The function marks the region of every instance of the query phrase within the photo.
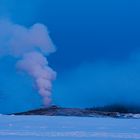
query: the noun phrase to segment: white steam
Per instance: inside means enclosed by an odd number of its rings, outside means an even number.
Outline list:
[[[56,73],[48,66],[48,62],[46,58],[46,54],[47,56],[51,53],[55,51],[55,48],[49,36],[48,32],[47,27],[42,24],[36,24],[29,28],[27,28],[23,26],[15,24],[9,21],[5,21],[1,20],[0,23],[0,57],[11,56],[17,58],[17,64],[14,64],[18,67],[17,68],[29,74],[34,80],[38,89],[39,94],[43,97],[43,101],[45,106],[49,105],[51,101],[52,80],[54,80],[56,76]]]
[[[31,53],[24,54],[24,55],[20,61],[18,61],[17,65],[20,69],[25,71],[26,72],[34,78],[37,86],[39,90],[39,94],[43,97],[44,105],[46,106],[51,102],[51,98],[50,100],[52,86],[51,81],[55,79],[55,75],[56,75],[54,71],[49,67],[48,68],[48,63],[46,59],[41,53],[35,52],[29,52]]]

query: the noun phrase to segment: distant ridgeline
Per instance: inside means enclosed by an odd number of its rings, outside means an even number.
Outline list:
[[[135,118],[140,119],[140,108],[136,107],[137,108],[133,107],[128,108],[120,105],[114,105],[110,106],[107,106],[95,108],[65,108],[56,106],[52,106],[47,108],[43,108],[27,111],[28,112],[15,113],[15,115],[38,115],[55,116],[71,116],[88,117],[106,117],[123,118]]]
[[[127,113],[140,113],[140,106],[135,106],[131,105],[133,106],[128,105],[114,104],[110,105],[108,105],[100,107],[94,107],[94,110],[99,111],[112,112]]]

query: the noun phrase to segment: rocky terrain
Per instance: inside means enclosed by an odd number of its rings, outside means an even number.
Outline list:
[[[106,117],[123,118],[140,118],[140,114],[138,113],[133,113],[125,112],[121,111],[123,112],[111,111],[107,111],[97,108],[99,109],[95,108],[89,108],[85,109],[75,108],[65,108],[54,106],[52,106],[48,108],[42,108],[38,109],[25,112],[17,113],[14,114],[17,115],[38,115],[55,116],[71,116],[88,117]]]

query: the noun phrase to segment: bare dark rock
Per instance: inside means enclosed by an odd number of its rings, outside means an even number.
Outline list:
[[[134,118],[134,114],[136,116],[135,114],[129,113],[130,114],[126,113],[119,112],[111,111],[113,112],[109,111],[104,111],[100,109],[90,108],[85,109],[77,108],[64,108],[56,106],[52,106],[47,108],[42,108],[38,109],[25,112],[17,113],[14,114],[17,115],[38,115],[55,116],[72,116],[89,117],[106,117],[123,118]],[[140,116],[138,113],[137,118],[140,118]]]

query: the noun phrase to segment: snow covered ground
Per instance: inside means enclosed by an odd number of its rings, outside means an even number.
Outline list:
[[[105,118],[83,117],[59,117],[37,116],[12,116],[0,115],[0,140],[123,140],[140,140],[140,119],[125,119]]]

